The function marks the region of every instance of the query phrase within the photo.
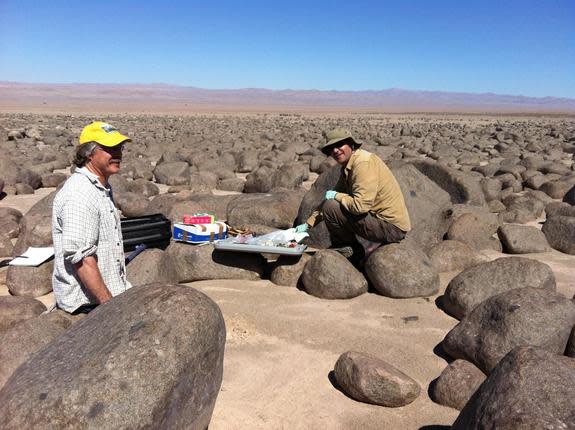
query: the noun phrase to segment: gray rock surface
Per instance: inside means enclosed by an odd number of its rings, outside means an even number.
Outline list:
[[[362,402],[391,407],[398,407],[406,405],[414,401],[420,395],[420,387],[416,381],[390,364],[380,359],[354,351],[348,351],[340,356],[336,362],[334,370],[336,381],[343,391],[351,397]]]
[[[37,267],[10,266],[7,273],[6,284],[11,294],[16,296],[39,297],[52,291],[52,274],[54,265],[53,260],[41,264]]]
[[[474,365],[466,360],[458,359],[449,364],[443,371],[434,384],[430,395],[433,401],[442,405],[451,407],[460,410],[464,407],[471,397],[486,378],[485,374]]]
[[[17,369],[0,392],[0,428],[7,429],[36,428],[40,429],[72,427],[90,429],[112,428],[207,429],[222,379],[225,332],[224,321],[217,305],[203,294],[185,286],[152,284],[144,287],[135,287],[95,310],[37,353]]]
[[[453,203],[461,203],[480,206],[485,204],[485,197],[478,179],[457,170],[436,162],[426,160],[412,162],[417,169],[436,183],[444,190],[448,192]]]
[[[290,191],[284,191],[268,194],[251,194],[234,199],[228,204],[227,211],[227,220],[229,224],[237,228],[243,228],[247,225],[252,224],[268,225],[277,229],[286,229],[292,227],[295,218],[297,214],[296,209],[299,205],[302,197],[301,193]]]
[[[366,275],[377,292],[385,296],[397,298],[426,297],[437,293],[439,289],[439,276],[438,271],[433,265],[431,261],[425,254],[410,247],[405,244],[401,243],[382,246],[370,255],[365,264]]]
[[[184,243],[172,242],[166,250],[168,258],[171,259],[175,267],[179,282],[191,282],[200,280],[221,279],[238,279],[255,280],[260,279],[264,271],[264,261],[260,254],[242,253],[237,253],[221,251],[216,251],[211,245],[199,246]]]
[[[484,261],[483,257],[474,249],[467,244],[456,240],[444,240],[433,247],[428,251],[428,255],[433,265],[439,272],[460,271],[471,267]]]
[[[178,283],[178,278],[176,268],[173,261],[166,252],[160,249],[146,249],[127,265],[127,278],[133,286],[137,286],[152,283]]]
[[[0,333],[26,320],[34,317],[40,314],[46,310],[46,307],[39,301],[30,297],[8,296],[0,296]]]
[[[363,276],[347,259],[337,252],[332,250],[323,250],[317,252],[305,265],[302,276],[302,280],[305,290],[310,294],[317,297],[327,299],[347,299],[352,298],[367,292],[368,286],[367,280]]]
[[[41,315],[28,319],[0,334],[0,343],[2,347],[0,350],[0,389],[18,367],[31,357],[31,355],[49,343],[72,325],[71,321],[57,312]]]
[[[283,286],[296,287],[299,285],[302,273],[306,264],[312,257],[308,254],[303,254],[298,257],[287,256],[281,255],[272,265],[272,269],[270,275],[270,279],[274,284]]]
[[[548,218],[542,228],[542,231],[547,239],[551,247],[566,254],[575,255],[575,216],[554,216],[549,218]]]
[[[518,347],[505,356],[463,409],[453,425],[453,430],[478,430],[483,429],[518,430],[547,429],[551,430],[570,429],[575,427],[575,421],[573,413],[575,409],[575,397],[571,394],[575,381],[575,360],[550,353],[541,349],[530,347]]]
[[[575,304],[559,293],[539,288],[520,288],[493,296],[481,303],[447,334],[442,344],[445,351],[454,358],[462,358],[472,362],[485,373],[489,374],[497,364],[499,360],[516,346],[529,345],[537,346],[556,354],[563,354],[565,350],[572,329],[575,324]]]
[[[441,241],[447,231],[452,220],[453,207],[449,194],[411,165],[389,165],[401,188],[412,225],[412,229],[407,236],[407,240],[415,244],[425,251]]]
[[[492,237],[495,232],[490,224],[481,219],[478,215],[471,213],[464,213],[453,221],[447,232],[446,238],[450,240],[456,240],[467,244],[476,250],[491,249],[501,251],[501,245],[498,240]]]
[[[512,254],[521,254],[547,252],[551,249],[544,234],[538,228],[531,226],[526,226],[514,224],[505,224],[498,228],[497,234],[502,244],[504,252]]]
[[[162,184],[171,185],[181,185],[190,183],[190,168],[187,162],[183,161],[174,161],[162,163],[156,166],[153,173],[157,182]]]
[[[480,264],[465,270],[450,281],[443,297],[443,306],[454,317],[461,319],[479,304],[490,297],[512,289],[528,287],[546,289],[550,291],[555,291],[556,286],[554,274],[549,266],[536,260],[520,257],[504,257]]]

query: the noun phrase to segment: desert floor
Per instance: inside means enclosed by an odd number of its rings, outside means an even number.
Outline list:
[[[370,293],[348,300],[321,300],[295,288],[277,286],[268,281],[204,281],[187,284],[205,293],[219,305],[226,321],[227,333],[223,381],[209,430],[230,429],[438,429],[451,425],[458,414],[457,410],[436,404],[429,398],[428,387],[448,364],[438,345],[457,321],[441,310],[436,302],[455,273],[443,273],[440,294],[429,298],[393,299]],[[390,408],[360,403],[346,396],[334,383],[331,373],[338,356],[349,349],[374,355],[394,365],[416,380],[423,389],[419,398],[411,404],[401,408]],[[575,293],[575,257],[553,251],[548,253],[522,255],[548,263],[555,273],[558,291],[571,298]],[[54,189],[39,189],[34,195],[8,196],[0,201],[0,206],[11,206],[25,213],[36,201]],[[484,251],[483,255],[491,260],[504,255],[493,251]],[[51,293],[38,299],[48,305],[54,302]],[[0,284],[0,295],[8,294],[6,286]]]

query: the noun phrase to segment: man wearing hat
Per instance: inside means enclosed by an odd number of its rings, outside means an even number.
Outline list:
[[[341,175],[334,189],[326,191],[325,198],[320,207],[314,211],[305,224],[296,227],[296,231],[305,232],[323,219],[329,231],[333,247],[349,246],[357,263],[382,244],[395,243],[400,242],[411,228],[410,220],[400,187],[389,168],[378,156],[360,148],[361,144],[354,139],[348,129],[337,128],[325,134],[326,142],[321,149],[323,153],[334,158],[341,167]],[[356,234],[370,242],[365,249],[356,239]]]
[[[55,258],[53,277],[53,285],[57,306],[70,313],[87,313],[96,306],[107,301],[131,287],[126,277],[121,228],[119,215],[114,205],[112,191],[107,179],[120,170],[123,144],[131,140],[111,125],[103,122],[93,122],[82,130],[74,161],[75,171],[65,183],[54,199],[53,208],[52,229]]]

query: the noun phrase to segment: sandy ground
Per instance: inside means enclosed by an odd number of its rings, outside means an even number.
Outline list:
[[[227,335],[223,382],[209,430],[232,429],[437,429],[450,425],[458,414],[456,410],[433,403],[428,396],[429,385],[441,372],[447,363],[437,346],[457,321],[438,308],[435,302],[455,273],[444,273],[441,277],[441,292],[435,297],[397,300],[369,293],[353,299],[332,301],[315,298],[295,288],[277,286],[268,281],[204,281],[187,284],[205,293],[219,305],[226,321]],[[348,397],[334,385],[331,373],[338,356],[349,349],[374,355],[394,365],[412,377],[421,385],[422,393],[412,404],[399,408],[388,408],[360,403]],[[523,255],[549,264],[555,273],[559,291],[570,298],[575,294],[575,257],[553,251],[548,253]],[[35,195],[9,196],[0,201],[0,206],[11,206],[25,212],[51,189],[39,189]],[[9,294],[4,283],[5,267],[0,272],[0,295]],[[485,255],[491,260],[504,255],[493,251],[484,251]],[[54,302],[52,293],[38,299],[47,305]]]

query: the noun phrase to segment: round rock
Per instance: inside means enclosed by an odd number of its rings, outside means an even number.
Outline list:
[[[337,252],[332,250],[323,250],[316,253],[315,256],[308,261],[303,270],[302,279],[305,290],[310,294],[319,298],[332,299],[346,299],[355,297],[367,292],[368,284],[364,276],[344,257]]]
[[[414,401],[420,395],[420,387],[416,381],[390,364],[380,359],[357,352],[349,351],[341,355],[336,362],[334,370],[336,381],[344,392],[358,401],[390,407],[398,407],[406,405]]]
[[[458,359],[449,364],[443,371],[433,385],[430,395],[433,401],[442,405],[451,407],[460,410],[464,407],[474,393],[485,379],[486,377],[475,365],[465,360]]]
[[[382,295],[395,298],[426,297],[437,293],[439,289],[439,274],[429,258],[424,254],[403,244],[390,244],[379,248],[370,255],[365,265],[365,271],[374,288]]]

